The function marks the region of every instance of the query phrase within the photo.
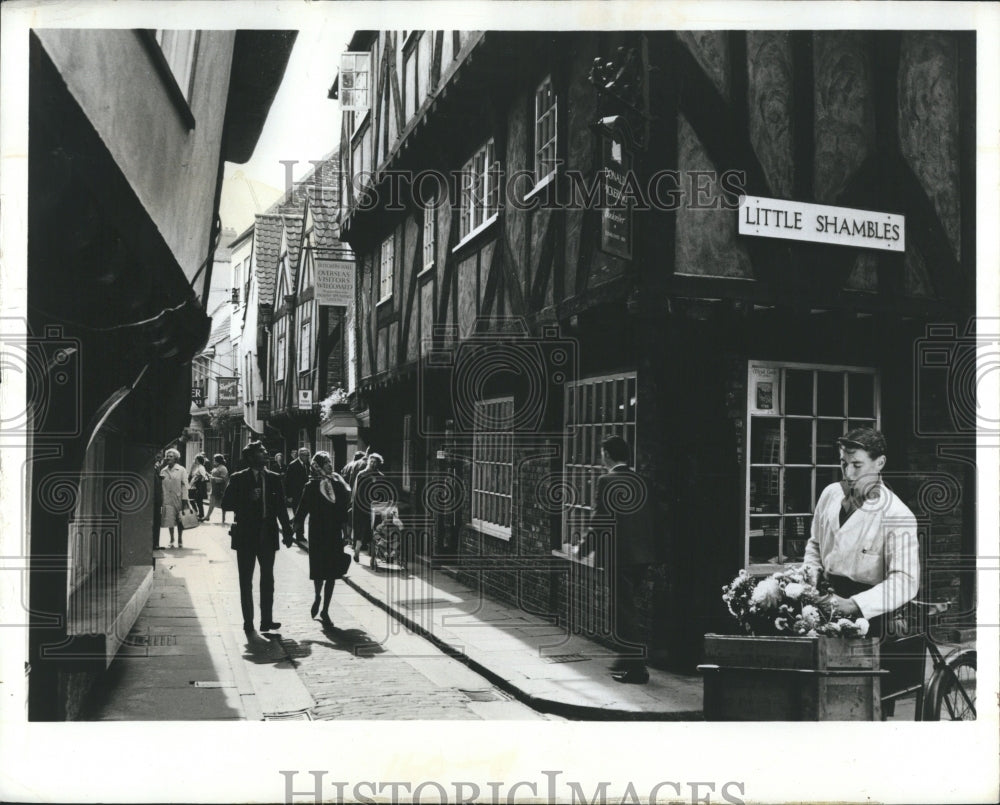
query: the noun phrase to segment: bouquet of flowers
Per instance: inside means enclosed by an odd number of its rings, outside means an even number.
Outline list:
[[[722,599],[730,612],[748,634],[759,636],[769,635],[863,637],[867,636],[869,624],[866,619],[830,618],[824,615],[818,603],[830,591],[820,572],[804,565],[775,573],[765,578],[755,578],[742,569],[735,579],[723,588]]]

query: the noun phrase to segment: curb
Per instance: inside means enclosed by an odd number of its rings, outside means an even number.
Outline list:
[[[426,639],[448,656],[461,662],[502,690],[538,712],[554,714],[575,720],[626,721],[701,721],[705,718],[702,710],[657,712],[653,711],[623,711],[584,705],[578,705],[545,698],[529,693],[463,652],[459,651],[436,635],[371,593],[345,575],[340,579],[367,600],[375,604],[416,634]]]

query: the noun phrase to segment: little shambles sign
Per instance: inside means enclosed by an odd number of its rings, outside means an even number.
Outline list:
[[[905,251],[905,216],[894,214],[750,196],[743,196],[739,210],[739,233],[743,235],[778,238],[901,252]]]

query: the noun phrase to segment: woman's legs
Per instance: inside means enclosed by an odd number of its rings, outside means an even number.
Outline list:
[[[322,617],[325,619],[329,619],[329,614],[328,612],[332,596],[335,583],[335,579],[331,578],[325,581],[325,586],[323,592],[323,598]]]
[[[314,580],[314,585],[315,597],[311,609],[311,617],[315,618],[319,610],[321,591],[323,584],[323,580]]]

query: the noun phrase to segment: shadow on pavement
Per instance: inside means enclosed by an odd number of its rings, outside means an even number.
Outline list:
[[[288,642],[298,646],[301,651],[307,646],[319,646],[333,650],[346,652],[360,658],[371,658],[377,655],[385,653],[385,648],[373,639],[369,633],[360,628],[341,629],[332,625],[323,625],[322,632],[330,640],[304,640],[297,644],[292,641]]]

